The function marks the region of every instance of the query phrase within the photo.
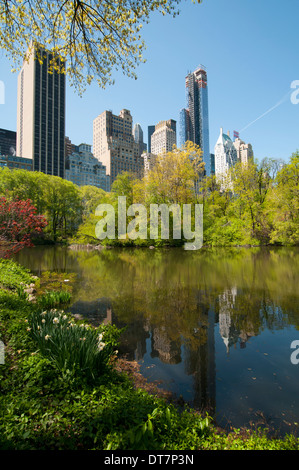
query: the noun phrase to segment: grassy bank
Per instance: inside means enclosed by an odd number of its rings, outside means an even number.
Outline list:
[[[61,450],[113,450],[117,449],[126,450],[141,449],[146,450],[257,449],[299,449],[299,440],[291,436],[281,439],[269,439],[265,433],[238,431],[228,434],[219,431],[208,416],[201,416],[191,409],[180,408],[168,400],[139,386],[124,370],[123,363],[119,363],[116,351],[119,333],[112,325],[94,328],[87,324],[77,322],[57,305],[53,309],[53,296],[29,297],[28,286],[34,291],[39,281],[26,270],[12,261],[0,260],[0,340],[5,344],[5,361],[0,366],[0,449]],[[55,300],[65,301],[65,297],[58,294]]]

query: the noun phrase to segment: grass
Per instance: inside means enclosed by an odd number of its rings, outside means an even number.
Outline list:
[[[270,439],[264,431],[250,432],[237,430],[229,434],[217,430],[209,416],[201,416],[192,409],[178,407],[166,400],[135,386],[126,373],[117,371],[114,366],[116,359],[115,350],[119,332],[110,325],[96,329],[86,324],[76,322],[65,312],[53,309],[42,311],[38,302],[34,303],[18,296],[15,280],[23,278],[23,282],[27,282],[29,273],[18,266],[13,269],[10,263],[4,263],[1,272],[2,278],[8,280],[10,271],[14,273],[10,290],[0,289],[0,338],[5,345],[5,364],[0,366],[0,450],[136,450],[246,450],[282,450],[299,449],[299,440],[293,436],[287,436],[283,439]],[[106,355],[101,354],[107,346]]]
[[[0,285],[2,288],[15,289],[19,288],[22,285],[28,284],[36,282],[36,279],[29,271],[13,261],[9,259],[0,259]]]
[[[39,306],[43,309],[51,309],[62,306],[67,306],[69,303],[71,299],[71,293],[67,291],[63,290],[59,291],[46,291],[45,293],[38,297],[37,301]]]

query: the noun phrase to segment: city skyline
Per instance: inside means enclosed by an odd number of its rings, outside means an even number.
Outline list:
[[[120,72],[115,74],[115,85],[102,90],[94,86],[88,88],[82,98],[78,97],[67,84],[66,91],[66,135],[77,145],[83,142],[92,144],[92,120],[102,112],[110,109],[116,114],[121,109],[130,109],[134,119],[133,124],[140,123],[146,143],[148,126],[171,117],[179,123],[179,112],[185,105],[185,76],[202,62],[207,68],[209,83],[209,107],[210,151],[212,152],[218,137],[220,126],[227,132],[240,131],[240,138],[253,145],[255,157],[259,160],[265,157],[287,159],[299,148],[298,141],[299,106],[291,103],[291,83],[299,77],[299,73],[295,58],[295,20],[299,7],[295,0],[288,0],[288,8],[280,2],[265,0],[257,11],[248,0],[241,2],[230,0],[223,5],[220,0],[215,0],[199,5],[186,2],[180,5],[181,13],[177,18],[153,16],[149,25],[145,25],[143,36],[147,45],[145,56],[148,62],[137,68],[138,81],[124,77]],[[0,128],[16,131],[17,74],[11,74],[9,61],[1,55],[0,81],[5,84],[5,103],[0,105]],[[201,33],[195,44],[196,33],[200,28]],[[188,26],[188,35],[183,36]]]

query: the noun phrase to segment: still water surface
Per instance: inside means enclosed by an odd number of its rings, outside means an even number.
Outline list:
[[[298,435],[299,411],[299,366],[291,363],[291,342],[299,339],[299,249],[263,249],[258,248],[203,250],[188,253],[182,249],[115,249],[98,251],[76,250],[53,247],[37,247],[21,251],[15,258],[39,276],[46,271],[64,272],[66,280],[69,273],[76,273],[71,309],[72,313],[86,316],[93,322],[111,321],[120,327],[128,326],[122,338],[121,352],[140,363],[142,374],[151,380],[161,381],[161,387],[171,391],[198,409],[209,409],[220,426],[266,426],[281,434],[293,432]]]

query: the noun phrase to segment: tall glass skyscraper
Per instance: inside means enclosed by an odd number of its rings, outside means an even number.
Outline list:
[[[133,134],[135,142],[139,145],[139,151],[140,155],[147,149],[147,145],[143,142],[143,131],[140,124],[138,123],[136,123],[133,128]]]
[[[33,169],[48,174],[64,177],[65,161],[64,151],[65,147],[65,74],[51,69],[53,55],[41,47],[35,47],[30,56],[29,60],[24,60],[23,66],[18,77],[17,123],[17,156],[33,159]],[[43,61],[39,60],[42,55]]]
[[[201,65],[195,71],[188,74],[185,79],[186,85],[186,94],[188,109],[182,109],[180,112],[180,123],[181,127],[180,132],[180,145],[183,145],[186,141],[190,141],[198,145],[203,150],[203,160],[205,164],[205,174],[210,177],[211,171],[211,162],[209,140],[209,126],[208,103],[208,96],[207,73],[205,67]]]
[[[148,126],[148,152],[151,153],[151,137],[152,135],[155,131],[155,125],[152,125]]]

